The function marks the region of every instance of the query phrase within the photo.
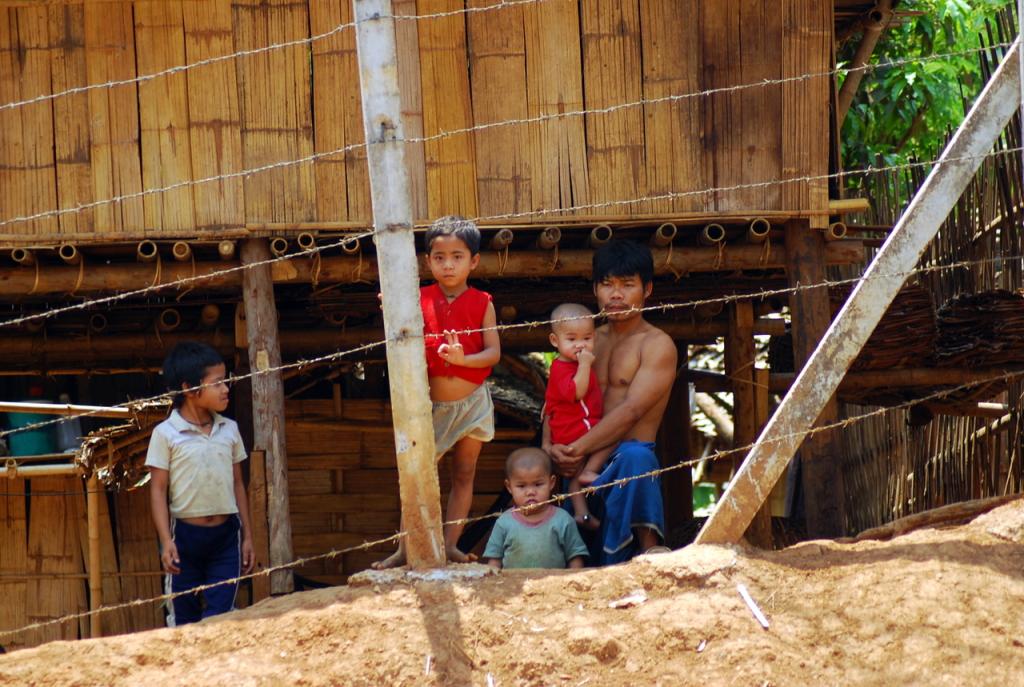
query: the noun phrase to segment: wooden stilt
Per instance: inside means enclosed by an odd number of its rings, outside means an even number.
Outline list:
[[[87,481],[87,517],[88,539],[88,578],[90,611],[97,611],[102,604],[102,584],[100,526],[100,499],[103,494],[103,489],[95,472]],[[97,638],[102,636],[102,616],[98,613],[94,613],[90,618],[90,638]]]
[[[292,561],[292,542],[287,479],[287,458],[285,450],[285,421],[283,383],[280,372],[269,372],[252,376],[253,451],[263,450],[266,457],[267,517],[269,524],[269,553],[271,567]],[[243,291],[249,363],[251,370],[261,372],[281,365],[277,314],[269,266],[261,266],[244,270],[244,287]],[[271,257],[266,239],[248,239],[241,243],[242,264],[261,262]],[[271,594],[282,594],[294,590],[291,570],[276,572],[271,577]]]
[[[253,531],[252,533],[255,558],[254,573],[267,568],[270,557],[267,514],[267,489],[265,467],[265,451],[255,450],[250,453],[250,478],[248,488]],[[270,581],[266,575],[253,578],[252,584],[252,598],[253,604],[270,596]]]
[[[821,432],[808,437],[799,453],[807,532],[810,537],[831,537],[843,534],[845,523],[845,509],[843,479],[838,459],[838,448],[831,432]],[[831,323],[831,314],[828,291],[826,287],[798,291],[790,295],[790,303],[795,364],[799,369],[806,363]],[[786,224],[785,241],[788,279],[791,286],[823,282],[826,278],[824,255],[826,241],[820,232],[812,230],[805,220],[792,220]],[[834,422],[837,416],[837,404],[833,397],[818,417],[819,425]]]
[[[669,466],[688,460],[693,454],[689,441],[690,427],[689,381],[681,374],[673,386],[656,443],[661,466]],[[663,474],[661,480],[664,508],[666,536],[693,518],[691,468],[681,468]],[[686,367],[688,345],[682,343],[677,346],[680,366]]]
[[[747,446],[754,442],[758,431],[757,398],[755,383],[755,346],[753,326],[754,320],[753,304],[749,301],[738,301],[729,307],[729,331],[725,341],[726,374],[730,379],[733,396],[734,446]],[[747,531],[746,537],[753,545],[763,548],[771,548],[770,512],[767,523],[763,517],[756,517]]]

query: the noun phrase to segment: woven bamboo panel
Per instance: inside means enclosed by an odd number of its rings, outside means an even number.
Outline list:
[[[0,112],[0,202],[13,217],[30,215],[55,209],[56,191],[54,182],[53,131],[52,110],[47,102]],[[4,102],[22,100],[49,93],[51,86],[47,9],[43,7],[30,8],[0,9],[0,99]],[[53,234],[57,231],[57,220],[52,217],[34,220],[17,228],[24,233]]]
[[[151,572],[160,570],[158,542],[151,515],[148,489],[138,489],[130,491],[117,493],[115,507],[121,572]],[[122,594],[124,601],[153,598],[162,595],[162,576],[126,576],[121,578]],[[153,603],[130,608],[128,613],[129,631],[139,631],[164,626],[163,606]]]
[[[309,157],[314,151],[309,52],[308,46],[299,45],[248,56],[237,61],[242,127],[243,161],[247,169]],[[250,222],[292,222],[314,220],[316,213],[316,191],[312,164],[297,164],[250,176],[245,179],[246,220]],[[310,32],[307,4],[281,0],[234,0],[233,5],[235,50],[251,50],[271,44],[307,38]]]
[[[643,96],[647,100],[694,92],[700,89],[701,71],[701,41],[700,24],[692,19],[697,16],[699,3],[695,0],[648,0],[640,3],[642,32]],[[651,196],[687,192],[705,187],[702,164],[702,140],[697,134],[703,123],[704,98],[692,98],[683,100],[645,105],[643,109],[647,191]],[[649,202],[646,207],[651,212],[669,212],[673,210],[685,212],[708,210],[704,196],[684,196],[680,198]]]
[[[639,3],[635,0],[581,0],[584,90],[584,104],[587,109],[602,108],[640,100],[642,93],[642,72]],[[643,110],[637,107],[586,116],[587,160],[591,202],[639,198],[647,194]],[[616,211],[627,212],[650,211],[641,202],[616,207]]]
[[[0,631],[17,629],[28,624],[26,609],[28,584],[25,579],[4,579],[8,577],[23,574],[28,570],[25,480],[5,480],[0,481]],[[18,635],[5,638],[2,643],[9,649],[26,646],[26,637]]]
[[[364,141],[359,75],[354,28],[349,28],[313,43],[313,90],[315,122],[315,148],[318,153],[331,151]],[[339,155],[322,158],[314,163],[317,188],[317,219],[321,221],[359,220],[370,221],[371,214],[366,149],[361,148]],[[346,0],[327,0],[309,4],[312,34],[322,34],[352,21],[352,3]]]
[[[465,19],[457,15],[418,21],[424,132],[426,136],[467,128],[473,125],[467,55]],[[478,213],[476,161],[473,134],[464,133],[425,143],[428,214],[432,217],[450,214],[473,216]],[[420,15],[463,9],[464,3],[460,0],[417,0],[417,10]]]
[[[419,22],[410,20],[397,21],[395,29],[398,57],[398,75],[404,135],[408,139],[422,138],[424,132],[419,43]],[[428,215],[425,146],[422,142],[406,143],[405,150],[406,164],[409,170],[409,182],[413,203],[413,217],[424,221]],[[413,16],[417,15],[416,0],[393,0],[392,7],[396,16]]]
[[[105,200],[141,193],[143,188],[140,159],[138,95],[136,84],[128,84],[106,89],[88,91],[90,154],[94,200]],[[89,84],[99,84],[136,77],[136,61],[132,2],[118,3],[87,3],[84,7],[87,78]],[[99,205],[94,209],[94,227],[97,232],[141,231],[145,228],[142,197],[135,196],[125,200]]]
[[[139,108],[143,183],[147,189],[171,186],[190,180],[192,168],[189,132],[188,86],[185,73],[178,73],[139,84]],[[173,0],[135,2],[134,10],[137,68],[141,74],[150,74],[186,63],[182,4]],[[190,229],[195,223],[192,186],[180,186],[174,189],[143,197],[146,229],[179,231]]]
[[[468,20],[470,64],[472,87],[473,120],[478,125],[528,117],[526,53],[522,8],[514,7],[500,12],[493,11],[470,15]],[[518,143],[522,140],[521,126],[505,126],[479,131],[475,134],[477,155],[477,185],[480,201],[480,212],[486,215],[527,211],[531,209],[531,174],[528,148]],[[490,6],[490,0],[471,0],[470,7]]]
[[[55,121],[62,123],[54,131],[56,174],[59,208],[66,209],[90,202],[94,199],[91,165],[89,99],[84,92],[56,99],[52,103]],[[62,91],[84,85],[87,81],[84,27],[84,9],[80,4],[50,9],[49,20],[52,49],[51,73],[53,91]],[[94,228],[94,210],[87,209],[76,212],[63,214],[58,217],[60,233],[91,232]]]
[[[828,173],[829,99],[829,78],[811,78],[787,83],[782,86],[782,179],[789,179],[805,176],[820,176]],[[832,62],[833,7],[831,3],[824,3],[813,0],[793,0],[782,4],[783,25],[782,44],[782,78],[830,71]],[[827,179],[785,184],[781,191],[782,209],[820,210],[827,215],[828,193]],[[827,222],[827,217],[812,219],[811,227],[823,227]]]
[[[193,179],[202,180],[240,171],[243,165],[238,87],[235,65],[230,60],[207,65],[187,73],[189,136]],[[234,50],[232,24],[231,0],[183,0],[182,5],[185,39],[185,55],[189,64],[228,54]],[[245,220],[243,186],[240,177],[200,183],[192,187],[195,209],[195,227],[200,230],[243,224]]]
[[[35,573],[47,574],[84,573],[78,521],[84,508],[84,493],[81,479],[77,477],[48,477],[30,480],[30,489],[40,495],[32,497],[28,536],[27,569]],[[30,623],[47,621],[86,610],[86,602],[84,579],[32,577],[27,584],[27,619]],[[36,644],[57,639],[77,639],[80,635],[78,622],[74,620],[48,626],[26,633],[26,643]]]
[[[552,0],[523,8],[527,50],[527,92],[530,117],[545,116],[583,109],[582,59],[579,41],[580,23],[576,0]],[[569,117],[528,125],[532,197],[534,208],[553,209],[589,203],[589,195],[585,130],[582,117]]]

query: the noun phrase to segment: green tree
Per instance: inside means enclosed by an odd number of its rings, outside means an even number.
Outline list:
[[[936,157],[950,134],[964,118],[966,110],[985,83],[979,54],[970,53],[941,59],[876,68],[866,73],[842,127],[841,152],[844,169],[857,169],[873,165],[898,165],[913,160],[927,160]],[[1005,0],[907,0],[898,4],[896,18],[882,36],[871,60],[876,63],[898,62],[947,53],[963,53],[989,44],[988,29],[999,12],[1016,4]],[[859,41],[856,36],[843,46],[838,57],[840,67],[850,64]],[[851,178],[850,183],[859,187],[861,179]]]

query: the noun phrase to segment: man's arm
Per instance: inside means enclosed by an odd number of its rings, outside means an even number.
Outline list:
[[[596,426],[571,445],[562,449],[557,445],[552,449],[556,452],[562,450],[567,456],[580,457],[590,454],[599,449],[613,445],[620,440],[661,400],[670,392],[676,376],[677,351],[671,338],[664,335],[652,337],[645,343],[641,353],[641,364],[628,388],[626,396],[622,403],[605,415]]]

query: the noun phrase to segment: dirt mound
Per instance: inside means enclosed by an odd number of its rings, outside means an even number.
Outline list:
[[[538,574],[512,571],[471,579],[339,587],[270,600],[249,609],[183,629],[169,629],[93,641],[57,642],[0,658],[0,684],[64,685],[568,685],[767,685],[841,684],[1016,685],[1024,663],[1024,646],[1019,631],[1024,611],[1024,505],[1019,500],[959,527],[918,531],[887,542],[808,542],[777,552],[700,545],[606,569]],[[736,589],[743,583],[771,623],[767,631],[759,625]]]

